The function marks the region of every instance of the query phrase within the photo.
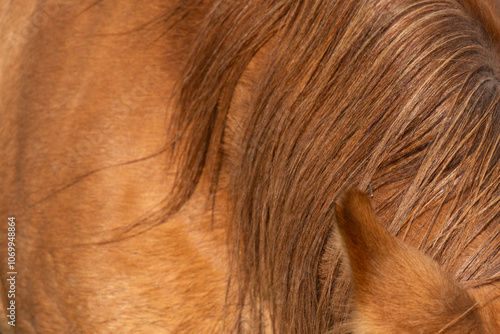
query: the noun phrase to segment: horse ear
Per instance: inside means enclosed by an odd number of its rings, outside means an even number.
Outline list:
[[[377,221],[368,197],[359,191],[350,189],[335,205],[340,246],[344,255],[344,259],[352,275],[354,285],[352,322],[355,329],[354,333],[386,334],[395,333],[483,333],[476,305],[472,297],[451,278],[434,260],[390,235]]]

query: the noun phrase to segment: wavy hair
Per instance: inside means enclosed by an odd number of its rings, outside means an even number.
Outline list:
[[[234,264],[231,281],[239,287],[240,322],[228,325],[235,331],[263,331],[268,327],[279,333],[319,333],[333,328],[347,318],[349,281],[342,274],[338,252],[332,243],[333,203],[342,190],[355,185],[365,190],[370,185],[379,201],[377,211],[389,231],[429,254],[452,271],[457,279],[479,285],[495,281],[500,271],[499,201],[500,197],[500,110],[498,42],[493,32],[500,30],[493,16],[464,1],[304,0],[298,1],[218,0],[210,4],[189,0],[180,5],[178,16],[186,18],[192,8],[205,8],[205,13],[185,42],[189,50],[179,88],[178,106],[175,122],[178,133],[173,150],[179,175],[165,215],[178,210],[188,199],[203,178],[207,177],[213,197],[223,181],[232,186],[230,200],[232,210],[229,240]],[[242,87],[243,97],[235,101],[235,89]]]

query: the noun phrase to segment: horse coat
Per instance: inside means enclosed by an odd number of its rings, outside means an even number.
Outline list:
[[[500,326],[498,294],[499,260],[499,69],[499,15],[493,1],[327,1],[313,0],[293,1],[139,1],[2,0],[0,18],[0,181],[0,234],[3,320],[1,333],[191,333],[252,332],[303,333],[428,333],[498,333]],[[11,287],[8,250],[9,217],[15,217],[15,297],[9,297]],[[15,319],[9,318],[11,301],[15,301]],[[364,194],[373,189],[372,205]]]

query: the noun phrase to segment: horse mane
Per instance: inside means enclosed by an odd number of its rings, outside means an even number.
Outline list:
[[[193,23],[193,33],[182,35],[188,48],[178,92],[178,111],[174,116],[175,128],[179,129],[172,147],[177,180],[163,213],[166,217],[184,205],[203,180],[207,180],[211,194],[215,197],[222,177],[234,186],[230,195],[233,208],[229,239],[234,263],[233,277],[240,291],[239,306],[251,315],[247,324],[242,310],[238,324],[227,324],[233,331],[264,331],[266,326],[283,333],[321,333],[346,319],[348,283],[341,270],[339,253],[332,244],[332,225],[335,219],[334,202],[342,191],[355,185],[365,190],[371,184],[376,199],[382,197],[377,213],[391,233],[405,239],[450,269],[457,279],[478,284],[494,281],[499,275],[499,222],[500,178],[500,124],[497,43],[491,36],[491,25],[482,26],[471,8],[459,1],[298,1],[218,0],[210,4],[193,0],[180,3],[178,16],[186,21],[192,8],[204,8],[204,16]],[[245,117],[231,119],[230,110],[235,89],[244,79],[250,63],[260,51],[263,60],[260,74],[247,81],[245,110],[237,111]],[[239,132],[229,131],[227,125],[235,123]]]

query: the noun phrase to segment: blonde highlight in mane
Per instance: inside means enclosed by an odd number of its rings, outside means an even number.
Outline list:
[[[268,328],[280,333],[319,333],[331,330],[347,321],[349,283],[341,269],[339,253],[333,245],[334,201],[342,191],[354,185],[364,189],[371,183],[376,197],[384,198],[377,210],[389,231],[424,251],[453,272],[457,279],[478,283],[498,278],[500,238],[497,226],[500,182],[500,94],[498,82],[498,46],[468,7],[458,1],[247,1],[214,1],[213,5],[194,1],[188,6],[207,8],[196,33],[185,38],[189,51],[179,88],[179,108],[174,120],[179,132],[173,148],[179,175],[164,215],[180,209],[203,179],[207,181],[211,195],[215,196],[222,179],[231,185],[232,220],[229,237],[234,265],[231,281],[239,288],[240,321],[225,326],[232,331],[264,332]],[[236,118],[231,118],[234,90],[244,82],[246,102]],[[245,82],[245,74],[257,53],[262,58],[260,73]]]

